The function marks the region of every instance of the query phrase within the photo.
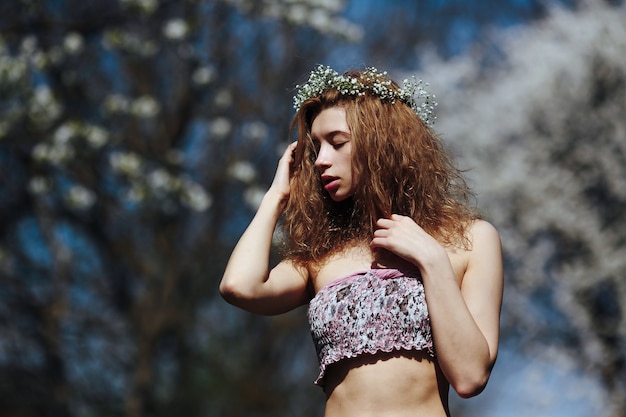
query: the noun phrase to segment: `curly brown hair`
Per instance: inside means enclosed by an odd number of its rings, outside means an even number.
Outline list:
[[[291,132],[297,132],[297,144],[293,169],[292,188],[283,221],[283,229],[286,233],[285,250],[287,257],[298,263],[320,262],[328,255],[355,243],[368,242],[373,238],[376,220],[398,214],[408,216],[445,246],[468,247],[467,226],[478,217],[473,201],[473,195],[462,174],[436,133],[422,121],[410,107],[404,103],[384,101],[370,92],[355,96],[343,95],[331,88],[318,96],[304,101],[291,122]],[[353,178],[358,179],[354,196],[342,202],[334,202],[324,190],[319,173],[314,165],[318,153],[310,135],[313,121],[323,110],[337,105],[345,109],[347,123],[351,133]],[[361,72],[349,71],[351,77],[360,77]]]

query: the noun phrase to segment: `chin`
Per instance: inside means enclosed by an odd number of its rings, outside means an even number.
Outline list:
[[[346,201],[352,197],[352,194],[329,194],[330,199],[337,203]]]

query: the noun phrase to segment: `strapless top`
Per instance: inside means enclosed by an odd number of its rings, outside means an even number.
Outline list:
[[[364,272],[360,272],[338,279],[323,287],[310,301],[307,314],[313,339],[320,364],[320,374],[314,383],[323,387],[325,371],[328,366],[343,359],[356,357],[363,354],[374,354],[378,352],[391,352],[397,350],[414,350],[425,351],[434,358],[435,352],[423,284],[418,271],[401,271],[397,269],[372,269]]]

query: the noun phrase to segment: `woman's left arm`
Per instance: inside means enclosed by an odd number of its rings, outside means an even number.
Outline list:
[[[498,231],[486,221],[476,220],[469,229],[471,248],[466,269],[460,285],[455,277],[450,260],[445,249],[411,219],[405,216],[393,215],[390,219],[380,219],[372,243],[373,248],[384,248],[418,266],[422,275],[438,362],[446,378],[460,396],[467,398],[479,394],[486,385],[497,356],[499,333],[499,325],[503,286],[503,274],[501,244]]]

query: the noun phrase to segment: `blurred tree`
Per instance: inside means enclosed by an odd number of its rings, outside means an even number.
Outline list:
[[[287,92],[294,74],[305,72],[301,60],[290,58],[296,50],[310,60],[320,55],[313,41],[298,46],[298,39],[309,36],[349,39],[359,35],[359,29],[338,16],[342,3],[297,4],[287,1],[242,2],[133,0],[109,1],[17,1],[3,2],[0,44],[0,273],[0,403],[3,415],[127,415],[254,415],[276,415],[289,407],[289,396],[279,395],[290,387],[290,380],[269,385],[264,383],[281,358],[284,368],[293,367],[296,338],[281,342],[291,331],[293,317],[269,322],[231,311],[221,300],[216,303],[216,288],[229,246],[255,205],[270,174],[256,172],[266,159],[274,167],[278,145],[286,141],[287,121],[282,115],[291,113]],[[252,335],[243,347],[239,342],[242,333]]]
[[[607,417],[626,416],[626,282],[626,211],[626,100],[626,67],[623,57],[626,53],[625,7],[609,7],[603,2],[589,1],[575,13],[558,8],[553,9],[548,18],[533,26],[496,34],[493,45],[501,50],[501,60],[487,67],[476,66],[489,51],[474,49],[473,54],[445,64],[432,63],[425,76],[441,88],[440,96],[447,96],[440,108],[439,127],[463,154],[464,165],[470,167],[484,210],[501,231],[505,250],[507,284],[503,315],[504,339],[530,355],[542,357],[559,364],[567,354],[583,370],[599,377],[611,400],[605,407]],[[463,90],[455,89],[454,85],[464,85]]]

